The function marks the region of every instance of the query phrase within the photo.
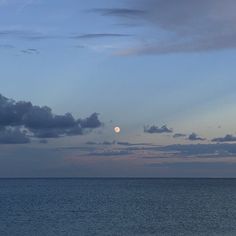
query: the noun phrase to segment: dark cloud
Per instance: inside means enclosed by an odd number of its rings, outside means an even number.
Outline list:
[[[199,140],[200,141],[206,140],[204,138],[200,137],[195,133],[193,133],[188,136],[188,140],[195,141]]]
[[[0,38],[4,38],[9,39],[13,38],[15,39],[19,39],[31,41],[36,41],[52,39],[93,39],[111,37],[127,37],[132,36],[128,34],[114,33],[95,33],[76,35],[72,36],[68,34],[69,35],[61,35],[46,34],[44,33],[31,30],[0,30]],[[35,52],[38,50],[36,49],[32,49],[27,49],[21,51],[25,53]],[[8,46],[10,49],[9,45],[5,45],[0,46],[0,47],[5,48]]]
[[[224,136],[226,137],[221,137],[215,138],[210,141],[214,142],[235,142],[236,141],[236,137],[232,135],[228,134],[226,135]]]
[[[2,127],[4,128],[0,128],[0,144],[22,144],[29,143],[30,141],[29,137],[27,137],[26,133],[22,131],[18,128],[10,128]]]
[[[150,34],[140,32],[142,40],[146,38],[145,43],[142,42],[134,47],[123,50],[120,54],[124,55],[141,54],[157,54],[170,53],[193,52],[198,52],[223,49],[236,48],[236,29],[235,22],[236,18],[235,14],[236,2],[232,0],[227,0],[223,1],[219,0],[204,0],[196,1],[182,0],[178,1],[172,0],[168,1],[164,0],[134,0],[132,1],[127,1],[126,7],[122,8],[101,9],[93,10],[104,16],[114,16],[119,17],[122,23],[130,24],[135,22],[136,24],[143,26],[152,27],[154,30]]]
[[[109,16],[124,17],[128,18],[139,17],[145,14],[146,12],[143,10],[138,9],[122,8],[96,8],[98,9],[93,9],[89,11],[101,14],[103,16]]]
[[[27,54],[39,54],[39,50],[38,50],[34,48],[31,48],[27,49],[21,50],[22,53]]]
[[[84,119],[75,119],[69,112],[64,115],[57,115],[53,114],[51,109],[45,106],[43,107],[33,105],[29,102],[19,101],[21,102],[16,102],[1,95],[0,96],[0,127],[24,127],[36,137],[41,138],[57,138],[62,136],[75,135],[83,135],[86,131],[100,127],[102,124],[98,118],[98,113],[94,113],[90,116]]]
[[[69,112],[64,115],[53,115],[50,108],[46,107],[38,107],[34,106],[34,108],[25,116],[24,121],[24,125],[28,128],[34,133],[36,137],[43,138],[56,138],[67,135],[67,136],[80,135],[84,134],[84,132],[100,127],[102,124],[98,118],[98,114],[94,113],[90,116],[84,119],[80,119],[76,120],[74,118]]]
[[[179,133],[175,133],[173,136],[173,138],[186,137],[186,134]]]
[[[33,41],[46,39],[55,38],[55,36],[46,35],[46,34],[32,30],[28,30],[14,29],[10,29],[6,30],[0,30],[0,38],[12,38],[23,39]]]
[[[144,128],[144,132],[147,133],[153,134],[156,133],[172,133],[173,131],[174,130],[170,129],[165,125],[161,126],[163,127],[159,127],[157,126],[154,125],[150,126],[145,126]]]
[[[73,36],[72,38],[77,39],[95,39],[100,38],[115,37],[128,37],[131,35],[125,34],[109,33],[95,33],[93,34],[85,34],[77,36]]]
[[[99,113],[98,115],[98,113],[93,113],[90,117],[83,119],[79,119],[78,122],[80,125],[80,127],[84,129],[85,128],[96,128],[101,126],[102,124],[98,118]]]

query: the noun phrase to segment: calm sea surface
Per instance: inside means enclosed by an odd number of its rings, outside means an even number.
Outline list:
[[[211,236],[236,235],[236,179],[0,179],[0,236],[18,236],[51,235],[70,235],[75,236],[92,235],[125,235],[129,236],[136,235],[171,235],[175,236],[184,235],[188,236],[195,235],[207,235]]]

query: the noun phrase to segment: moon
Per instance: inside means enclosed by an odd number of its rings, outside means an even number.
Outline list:
[[[116,133],[120,133],[121,130],[120,127],[119,128],[118,126],[114,128],[114,132]]]

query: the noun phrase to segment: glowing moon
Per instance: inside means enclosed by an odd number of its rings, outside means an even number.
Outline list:
[[[121,130],[120,127],[115,127],[114,130],[115,133],[120,133]]]

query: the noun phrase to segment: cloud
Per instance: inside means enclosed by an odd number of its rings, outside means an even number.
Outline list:
[[[163,127],[157,127],[159,126],[151,125],[153,126],[148,127],[150,126],[145,126],[144,128],[144,132],[147,133],[153,134],[156,133],[172,133],[173,131],[174,130],[170,129],[165,125],[161,126]]]
[[[221,137],[215,138],[210,141],[214,142],[235,142],[236,141],[236,137],[232,135],[228,134],[226,135],[224,136],[226,137]]]
[[[193,133],[188,136],[188,140],[195,141],[199,140],[202,141],[206,139],[200,137],[195,133]]]
[[[27,54],[39,54],[39,51],[37,49],[33,48],[31,48],[27,49],[21,50],[22,53]]]
[[[173,144],[175,145],[171,145],[153,148],[152,150],[156,150],[157,151],[175,153],[175,155],[184,156],[196,156],[194,157],[201,156],[206,156],[210,155],[219,156],[228,156],[235,155],[236,153],[236,145],[234,144],[187,144],[183,145],[177,144]]]
[[[0,128],[0,144],[22,144],[29,143],[30,141],[29,137],[27,137],[26,133],[21,131],[19,128],[9,128],[3,127],[5,128]]]
[[[186,134],[179,133],[175,133],[173,136],[173,138],[186,137]]]
[[[84,144],[91,145],[96,145],[99,144],[93,141],[88,141]]]
[[[139,17],[145,14],[146,12],[142,10],[138,9],[122,8],[96,8],[98,9],[93,9],[89,11],[101,14],[103,16],[110,16],[123,17],[128,18]]]
[[[137,143],[123,142],[117,142],[118,145],[125,146],[153,146],[153,144],[149,143]]]
[[[164,0],[139,0],[137,1],[129,1],[125,8],[118,9],[116,7],[108,9],[98,9],[92,10],[104,16],[114,16],[119,17],[122,22],[126,22],[128,24],[134,22],[140,26],[149,27],[153,29],[150,34],[149,32],[140,30],[140,43],[133,47],[127,48],[118,53],[124,55],[153,54],[178,53],[204,52],[206,51],[236,48],[236,16],[235,14],[236,2],[232,0],[227,0],[223,1],[219,0],[204,0],[196,1],[182,0],[178,1],[172,0],[168,1]]]
[[[5,30],[0,30],[0,38],[13,38],[29,40],[31,41],[47,39],[54,38],[57,36],[52,36],[44,34],[44,33],[32,30],[16,29],[3,29]]]
[[[89,128],[96,128],[101,126],[102,124],[98,118],[99,113],[98,115],[98,113],[93,113],[92,115],[84,119],[79,119],[78,122],[82,129]]]
[[[116,142],[114,139],[111,143],[110,141],[96,142],[90,141],[86,142],[87,145],[112,145],[116,144]]]
[[[4,29],[0,30],[0,38],[5,39],[16,39],[32,41],[36,41],[52,39],[62,39],[66,40],[79,39],[85,39],[114,38],[128,37],[133,36],[129,34],[113,33],[91,33],[87,34],[75,35],[71,36],[70,34],[61,35],[57,35],[48,33],[41,32],[29,29],[13,29],[9,28],[11,29]],[[24,50],[27,51],[34,51],[34,48],[33,50],[29,49]],[[1,45],[4,46],[6,45]]]
[[[213,162],[220,159],[223,161],[234,160],[236,156],[236,144],[223,143],[213,144],[201,144],[176,144],[164,146],[152,145],[128,146],[130,145],[118,146],[117,149],[104,147],[92,146],[93,150],[90,150],[90,146],[84,146],[88,148],[84,150],[86,152],[85,155],[92,156],[118,156],[127,155],[131,154],[137,158],[146,159],[150,159],[167,162],[191,161],[206,160]],[[76,150],[81,148],[75,147]],[[101,143],[98,145],[102,145]]]
[[[29,102],[19,101],[21,102],[16,102],[1,95],[0,96],[0,127],[23,127],[27,129],[34,136],[40,138],[56,138],[64,136],[73,135],[81,135],[90,130],[100,127],[102,124],[98,118],[98,113],[94,113],[90,116],[84,119],[75,119],[69,112],[64,115],[57,115],[53,114],[51,108],[46,106],[42,107],[33,105]]]
[[[114,145],[116,143],[114,139],[112,142],[106,141],[103,142],[102,145]]]
[[[0,48],[3,49],[14,49],[15,47],[13,45],[9,44],[0,44]]]
[[[64,115],[54,115],[49,107],[43,107],[33,106],[30,110],[23,118],[23,125],[28,128],[33,132],[36,137],[43,138],[57,138],[61,136],[78,135],[82,135],[87,130],[95,129],[101,126],[102,124],[98,118],[98,114],[94,113],[90,116],[84,119],[80,119],[76,120],[69,112]]]
[[[73,36],[72,38],[77,39],[95,39],[100,38],[115,37],[128,37],[131,35],[125,34],[109,33],[95,33],[93,34],[85,34],[77,36]]]
[[[49,141],[45,139],[41,139],[40,141],[39,139],[39,143],[43,144],[47,144],[48,142]]]
[[[116,144],[122,146],[153,146],[153,144],[149,143],[138,143],[122,142],[118,142],[120,141],[116,142],[115,140],[111,141],[105,141],[101,143],[102,142],[97,142],[89,141],[85,143],[88,145],[112,145]]]
[[[103,157],[108,156],[123,156],[131,154],[131,152],[127,150],[113,150],[109,151],[98,151],[92,152],[86,155],[91,156],[105,156]]]
[[[70,150],[74,151],[72,150],[76,151],[76,154],[78,151],[85,152],[91,152],[97,150],[97,148],[96,147],[80,146],[67,146],[63,147],[58,147],[54,149],[61,152],[64,150],[65,151]]]

